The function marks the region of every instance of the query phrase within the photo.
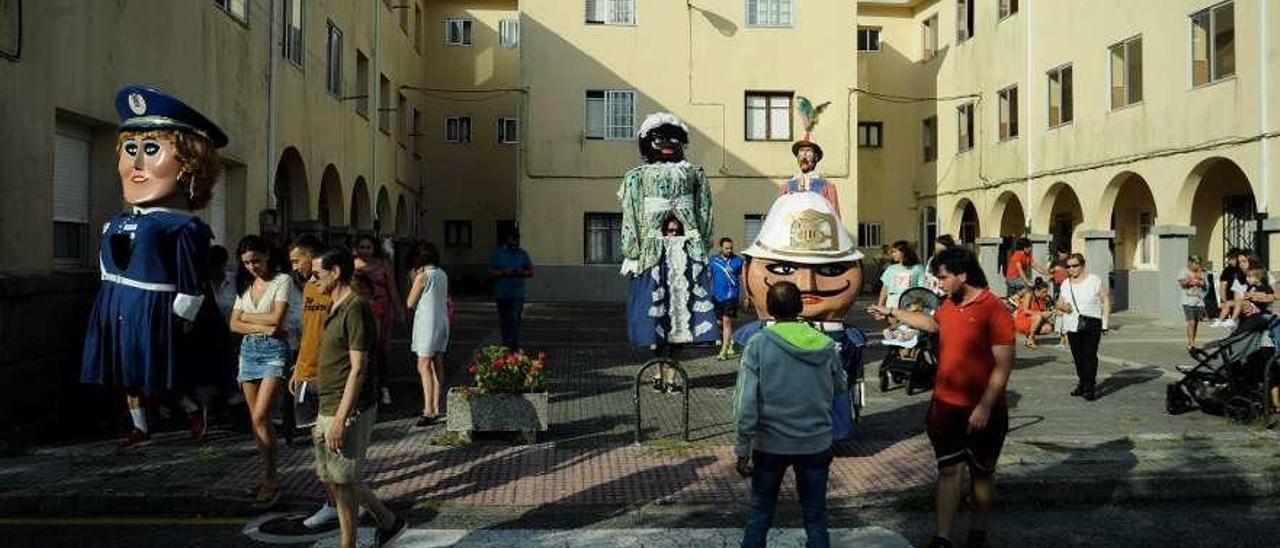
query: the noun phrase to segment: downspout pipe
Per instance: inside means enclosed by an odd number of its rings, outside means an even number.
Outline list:
[[[371,106],[370,111],[375,117],[370,123],[371,139],[371,179],[374,189],[374,200],[376,201],[377,190],[379,185],[378,170],[379,165],[378,150],[379,128],[383,114],[380,103],[382,88],[382,75],[379,64],[380,16],[379,2],[368,2],[372,10],[373,26],[373,36],[370,51],[370,64],[373,70],[371,77],[377,83],[377,87],[368,93]],[[348,217],[346,224],[351,224]],[[375,203],[374,214],[377,215]],[[356,207],[353,202],[351,207]],[[378,223],[381,225],[381,218]]]
[[[269,11],[269,19],[268,70],[266,82],[267,90],[267,120],[264,174],[267,208],[275,210],[279,216],[279,205],[274,190],[273,178],[275,159],[274,149],[276,138],[276,88],[275,84],[278,67],[278,57],[276,50],[280,38],[278,31],[276,8],[276,2],[272,1]],[[289,219],[276,217],[282,231],[287,234]]]

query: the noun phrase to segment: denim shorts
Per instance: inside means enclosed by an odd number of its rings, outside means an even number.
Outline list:
[[[243,337],[240,350],[239,373],[237,380],[241,382],[259,380],[270,377],[283,378],[285,366],[289,353],[287,344],[283,339],[254,334]]]

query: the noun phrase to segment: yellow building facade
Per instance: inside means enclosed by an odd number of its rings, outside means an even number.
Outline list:
[[[530,299],[621,300],[627,291],[618,270],[620,209],[617,192],[624,173],[641,162],[636,133],[645,116],[658,110],[674,113],[689,126],[688,160],[705,168],[712,186],[716,240],[727,235],[745,249],[783,183],[798,171],[789,146],[803,133],[793,114],[795,97],[806,96],[816,105],[828,103],[812,136],[826,154],[817,169],[839,188],[844,221],[853,227],[861,207],[855,176],[858,159],[853,153],[853,88],[857,78],[853,37],[856,3],[844,0],[767,1],[705,0],[692,2],[608,1],[520,0],[520,87],[527,89],[517,202],[522,243],[538,267],[530,285]]]
[[[1231,246],[1253,249],[1275,270],[1276,261],[1266,252],[1280,225],[1265,215],[1278,204],[1274,189],[1277,64],[1274,54],[1280,7],[1258,0],[1213,1],[1165,0],[1041,2],[1037,1],[863,1],[859,3],[858,26],[878,36],[877,50],[859,52],[858,120],[883,124],[883,147],[859,150],[860,220],[882,224],[885,241],[901,238],[928,244],[933,234],[949,232],[977,246],[995,286],[1003,288],[998,268],[1010,237],[1027,236],[1037,244],[1037,257],[1044,260],[1049,242],[1086,254],[1091,272],[1113,273],[1113,288],[1121,306],[1136,310],[1177,312],[1179,301],[1174,279],[1190,253],[1199,254],[1221,269],[1222,253]]]

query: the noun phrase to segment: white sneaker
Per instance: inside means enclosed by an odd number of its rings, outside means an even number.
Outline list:
[[[303,525],[309,529],[315,529],[331,523],[337,520],[338,516],[336,508],[327,502],[322,507],[309,517],[303,521]]]
[[[392,402],[391,395],[387,387],[381,387],[381,405],[391,405]]]

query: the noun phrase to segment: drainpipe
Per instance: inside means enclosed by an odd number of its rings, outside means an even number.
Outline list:
[[[278,205],[273,186],[273,177],[275,160],[274,151],[276,128],[275,112],[276,108],[276,90],[275,82],[277,70],[278,57],[275,49],[279,40],[276,12],[275,8],[276,2],[271,2],[269,24],[268,64],[267,85],[267,130],[265,151],[264,178],[266,182],[267,208],[275,210],[279,216]],[[288,232],[288,219],[276,218],[284,234]]]
[[[379,126],[383,115],[380,102],[382,87],[382,77],[378,61],[380,18],[381,13],[378,2],[368,2],[372,9],[373,19],[373,37],[370,52],[371,57],[370,64],[373,70],[372,78],[376,83],[376,89],[371,90],[368,94],[370,101],[370,111],[374,118],[370,123],[371,137],[371,180],[374,187],[374,212],[376,216],[376,194],[379,183],[378,174],[379,159],[378,154]],[[349,215],[346,223],[350,225]],[[351,206],[355,207],[354,200]]]
[[[525,78],[524,49],[526,45],[523,40],[524,21],[523,20],[522,0],[517,2],[517,17],[519,33],[517,37],[517,89],[525,91],[519,93],[517,108],[517,125],[518,131],[514,167],[514,205],[515,227],[518,232],[522,215],[522,180],[524,155],[523,151],[526,141],[529,108],[527,104],[530,99],[530,95],[525,89],[526,83]]]
[[[1265,217],[1269,211],[1270,177],[1268,135],[1270,131],[1269,114],[1269,57],[1268,44],[1269,40],[1268,27],[1268,0],[1260,1],[1259,32],[1260,89],[1259,98],[1260,113],[1259,118],[1261,139],[1259,140],[1260,148],[1261,193],[1259,223],[1261,228],[1266,224]],[[1258,242],[1259,251],[1264,265],[1269,264],[1270,232],[1261,231],[1261,237]]]
[[[1026,45],[1025,49],[1026,63],[1027,99],[1024,103],[1028,114],[1027,121],[1030,122],[1033,116],[1034,109],[1033,105],[1037,104],[1034,98],[1034,90],[1037,89],[1033,65],[1034,55],[1034,42],[1033,37],[1034,17],[1033,8],[1034,2],[1023,2]],[[1034,140],[1030,135],[1026,135],[1026,150],[1025,171],[1026,175],[1024,209],[1024,228],[1029,235],[1034,233],[1031,220],[1036,207],[1033,203],[1032,178],[1034,171]]]

